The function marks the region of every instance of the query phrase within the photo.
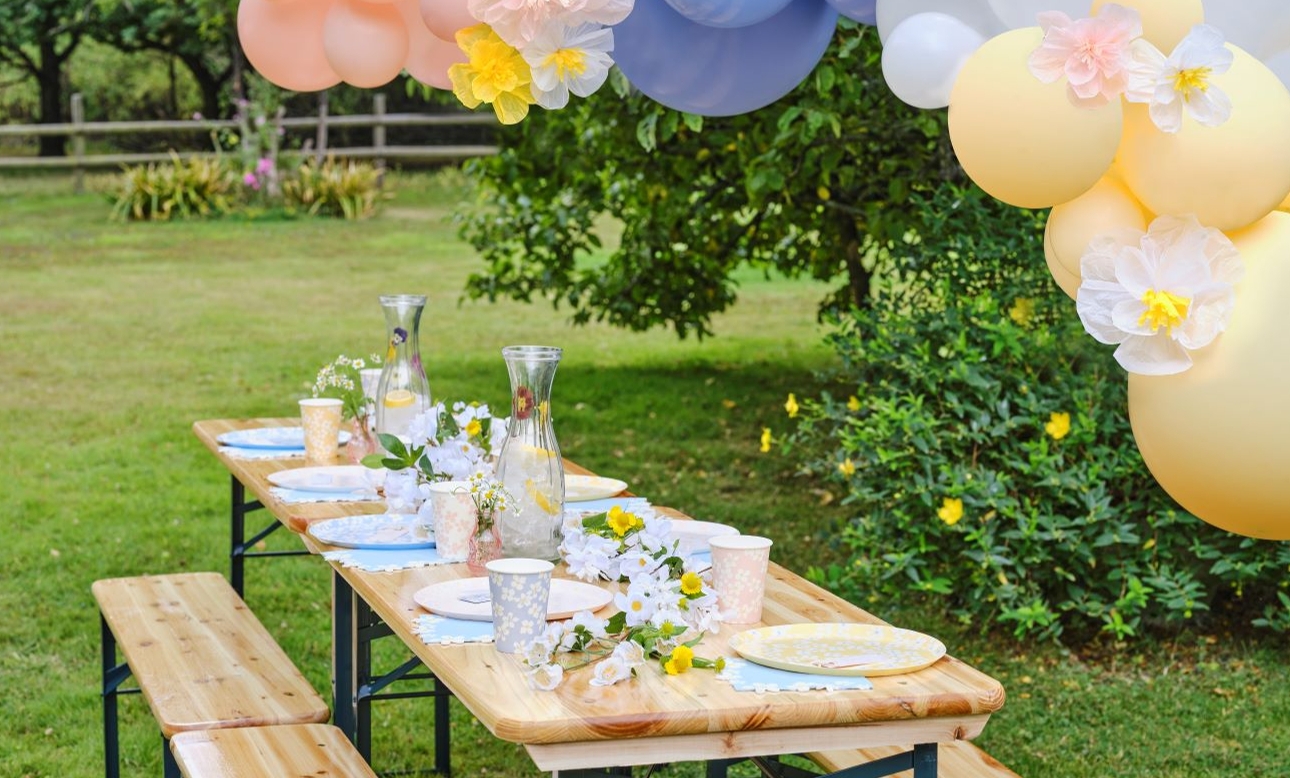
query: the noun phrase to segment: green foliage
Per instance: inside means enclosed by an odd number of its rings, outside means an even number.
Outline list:
[[[351,161],[339,162],[329,157],[321,165],[307,160],[281,185],[287,206],[297,208],[310,215],[334,216],[349,219],[364,219],[373,215],[381,198],[380,172],[370,164]]]
[[[908,244],[902,279],[868,309],[840,320],[831,341],[842,360],[841,376],[849,396],[802,401],[797,427],[783,442],[808,472],[842,486],[853,518],[840,534],[852,557],[848,563],[812,571],[813,578],[860,602],[923,599],[940,603],[963,622],[1004,624],[1017,635],[1086,637],[1097,630],[1118,640],[1140,637],[1148,627],[1178,628],[1205,612],[1223,610],[1248,621],[1261,603],[1282,601],[1286,608],[1267,607],[1256,624],[1284,630],[1290,625],[1284,591],[1290,544],[1261,542],[1229,534],[1186,514],[1156,485],[1139,456],[1127,416],[1127,382],[1106,348],[1085,335],[1069,300],[1053,292],[1038,247],[1033,215],[994,204],[978,192],[946,193],[928,204],[928,224],[945,227]]]
[[[164,221],[174,218],[203,217],[228,214],[236,203],[236,183],[232,174],[219,159],[190,158],[185,161],[172,154],[172,162],[127,168],[123,173],[119,187],[114,194],[113,214],[118,219]]]
[[[734,303],[737,284],[732,274],[741,266],[827,281],[844,280],[825,305],[866,305],[871,274],[882,274],[907,231],[920,227],[907,199],[958,175],[947,142],[944,113],[913,110],[895,99],[882,81],[879,64],[880,49],[874,30],[844,21],[814,74],[785,99],[751,115],[707,119],[667,109],[634,91],[616,70],[607,88],[558,112],[538,112],[520,125],[499,133],[500,154],[468,163],[467,170],[479,185],[481,209],[464,219],[462,234],[485,257],[486,271],[472,276],[467,291],[474,298],[550,299],[555,305],[568,304],[574,322],[602,321],[638,331],[665,324],[681,336],[711,334],[711,318]],[[621,224],[621,238],[602,263],[590,258],[603,247],[597,230],[609,219]]]

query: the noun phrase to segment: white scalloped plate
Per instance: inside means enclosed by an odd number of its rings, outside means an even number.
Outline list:
[[[492,621],[491,603],[487,598],[489,594],[489,584],[487,576],[446,581],[426,587],[414,593],[414,600],[423,608],[438,615],[476,621]],[[552,579],[546,620],[568,619],[581,610],[598,611],[612,601],[612,592],[595,585],[566,579]]]
[[[277,471],[268,475],[267,479],[272,485],[295,490],[324,493],[343,493],[373,489],[374,485],[368,474],[376,474],[375,470],[359,465],[348,466],[329,466],[307,467]]]
[[[308,533],[318,540],[337,547],[361,549],[410,549],[435,547],[434,539],[423,532],[420,518],[413,514],[367,514],[343,517],[314,523],[308,527]]]

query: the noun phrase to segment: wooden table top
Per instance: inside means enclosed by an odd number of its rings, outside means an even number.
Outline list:
[[[335,566],[336,570],[407,645],[496,737],[525,745],[542,770],[647,762],[665,753],[670,761],[924,742],[946,742],[976,737],[992,712],[1001,708],[1006,697],[1001,683],[949,655],[923,671],[873,679],[872,691],[738,693],[711,671],[696,669],[678,676],[665,676],[653,662],[640,670],[638,678],[608,687],[591,686],[589,669],[570,672],[555,692],[531,691],[518,657],[498,653],[491,644],[427,646],[414,634],[415,620],[426,612],[414,602],[414,594],[426,585],[471,576],[463,563],[375,573]],[[707,634],[695,652],[702,657],[734,656],[727,646],[731,634],[759,626],[812,622],[886,623],[773,562],[769,570],[762,625],[724,626],[719,634]],[[300,466],[301,460],[235,460],[219,453],[215,437],[226,430],[296,423],[296,419],[198,421],[194,432],[278,518],[298,533],[318,519],[382,510],[377,503],[283,504],[271,498],[265,476],[279,468]],[[640,759],[627,762],[634,747],[641,750]]]

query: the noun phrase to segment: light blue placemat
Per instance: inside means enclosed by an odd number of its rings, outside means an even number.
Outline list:
[[[342,502],[357,502],[377,501],[382,498],[373,490],[359,490],[341,493],[331,492],[322,492],[276,487],[271,487],[270,492],[276,499],[287,504]]]
[[[616,506],[626,511],[633,511],[651,507],[648,499],[637,497],[614,497],[594,500],[565,503],[565,510],[599,512],[607,511]]]
[[[489,621],[478,621],[457,619],[431,614],[420,616],[415,623],[415,633],[428,645],[441,645],[471,643],[490,643],[494,642],[493,631],[493,623]]]
[[[351,549],[324,552],[322,556],[325,560],[338,562],[345,567],[356,567],[369,572],[389,572],[419,567],[454,563],[439,556],[436,549],[399,549],[395,550]]]
[[[234,446],[221,446],[220,451],[235,459],[257,460],[272,459],[286,459],[303,458],[305,454],[304,448],[294,449],[261,449],[245,448]]]
[[[834,676],[793,672],[763,666],[737,658],[727,658],[725,669],[717,676],[729,682],[736,691],[752,691],[758,693],[819,690],[831,691],[850,690],[869,690],[874,687],[867,678],[856,676]]]

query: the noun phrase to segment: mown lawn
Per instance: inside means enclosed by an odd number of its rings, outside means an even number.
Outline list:
[[[381,348],[384,332],[377,294],[408,291],[430,295],[421,345],[433,389],[440,397],[504,402],[508,388],[498,349],[509,343],[549,343],[566,348],[553,396],[558,436],[567,455],[603,474],[619,477],[656,502],[777,538],[776,559],[794,569],[842,559],[830,541],[844,510],[817,486],[794,476],[791,462],[758,453],[760,427],[773,421],[782,429],[784,395],[810,393],[832,359],[813,316],[819,285],[746,276],[739,306],[716,323],[716,339],[681,343],[668,333],[628,334],[598,326],[572,328],[549,306],[460,302],[463,279],[478,263],[447,221],[463,197],[453,178],[400,179],[397,197],[379,218],[358,225],[319,221],[226,221],[149,225],[111,223],[101,195],[70,196],[64,179],[0,178],[0,474],[4,484],[0,523],[7,535],[0,558],[0,672],[7,707],[0,743],[0,776],[90,776],[101,768],[97,617],[88,586],[96,578],[185,570],[226,570],[227,474],[189,432],[194,419],[292,414],[318,367],[339,353],[362,354]],[[928,612],[875,608],[880,616],[942,636],[954,653],[1005,681],[1009,703],[991,722],[979,744],[1026,777],[1278,775],[1290,773],[1290,663],[1284,639],[1250,643],[1230,636],[1196,634],[1137,650],[1104,647],[1096,658],[953,625]],[[327,573],[318,559],[252,560],[247,593],[251,605],[320,691],[328,692]],[[381,770],[424,767],[431,752],[429,703],[415,699],[376,706],[376,763]],[[455,769],[462,775],[530,775],[536,772],[517,748],[499,743],[459,708],[454,717]],[[133,698],[122,703],[127,775],[159,773],[159,744],[144,704]],[[674,773],[699,775],[693,765]]]

